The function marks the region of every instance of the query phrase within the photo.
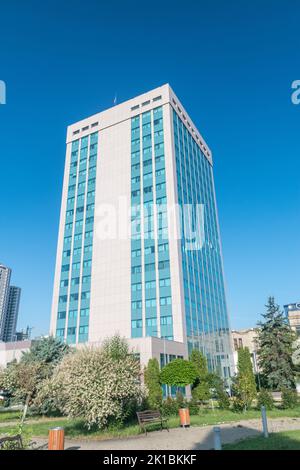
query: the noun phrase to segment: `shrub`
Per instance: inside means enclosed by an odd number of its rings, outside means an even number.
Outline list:
[[[177,400],[170,397],[167,397],[166,400],[163,401],[161,411],[162,409],[162,415],[165,416],[169,416],[176,415],[178,412],[178,404]]]
[[[61,415],[61,411],[63,408],[63,402],[60,395],[60,384],[51,378],[47,378],[38,385],[37,389],[37,393],[35,399],[33,403],[33,407],[39,414],[51,416],[56,416]]]
[[[245,411],[245,404],[243,400],[240,397],[236,396],[235,396],[233,400],[233,411],[236,412],[240,412]]]
[[[224,389],[224,387],[225,386],[221,385],[216,388],[216,396],[218,403],[219,408],[225,410],[231,409],[230,408],[230,403],[231,405],[230,399],[228,395]]]
[[[179,390],[176,393],[176,401],[178,409],[187,407],[187,402],[184,397],[183,393]]]
[[[282,408],[287,409],[296,407],[298,403],[298,397],[297,392],[293,389],[284,388],[282,389],[281,400],[281,404]]]
[[[215,399],[218,401],[218,405],[220,409],[229,409],[231,404],[230,398],[229,397],[225,389],[224,382],[220,376],[215,373],[208,373],[206,379],[207,382],[209,386],[210,397]]]
[[[193,398],[189,401],[188,406],[189,409],[190,415],[198,415],[199,413],[199,406],[197,400],[196,400]]]
[[[200,382],[192,391],[192,395],[193,399],[202,402],[204,402],[209,400],[211,396],[210,390],[209,386],[207,382]]]
[[[176,398],[168,397],[162,402],[161,410],[163,416],[171,416],[178,415],[179,408],[189,408],[190,415],[194,415],[198,414],[199,410],[199,406],[195,400],[187,401],[183,395],[181,391],[177,391]]]
[[[258,394],[257,404],[258,408],[261,408],[261,406],[266,406],[264,407],[268,410],[272,410],[274,407],[274,400],[272,395],[268,390],[264,389],[262,389]]]

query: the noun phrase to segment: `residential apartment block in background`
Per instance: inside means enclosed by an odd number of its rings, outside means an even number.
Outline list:
[[[151,357],[157,357],[162,365],[177,356],[185,358],[193,347],[205,352],[210,370],[218,370],[225,378],[230,375],[232,351],[225,294],[220,235],[214,185],[212,153],[170,86],[165,85],[69,126],[67,131],[66,156],[54,285],[50,333],[71,344],[95,344],[116,333],[126,337],[141,359],[143,365]],[[174,207],[182,209],[172,217]],[[188,205],[193,212],[184,211]]]
[[[11,273],[11,269],[5,266],[0,264],[0,341],[9,342],[15,340],[17,320],[18,318],[19,307],[21,291],[20,287],[10,286]]]
[[[10,286],[9,291],[6,320],[4,326],[4,341],[7,342],[14,341],[16,338],[16,330],[19,308],[21,292],[21,288],[14,286]]]

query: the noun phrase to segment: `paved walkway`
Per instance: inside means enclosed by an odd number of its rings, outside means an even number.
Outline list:
[[[65,445],[65,449],[74,450],[140,450],[207,450],[213,448],[213,426],[206,426],[204,427],[179,428],[171,429],[168,433],[167,430],[151,432],[147,436],[142,435],[124,439],[102,440],[78,439],[66,439]],[[256,419],[252,420],[229,423],[218,425],[221,429],[221,435],[222,443],[229,443],[252,436],[259,435],[262,431],[261,420]],[[283,418],[279,419],[269,419],[268,424],[269,432],[275,432],[291,430],[300,430],[300,418]],[[37,445],[44,445],[48,442],[45,439],[33,438]]]

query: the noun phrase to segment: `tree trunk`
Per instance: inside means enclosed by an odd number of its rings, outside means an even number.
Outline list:
[[[31,393],[29,393],[26,398],[25,403],[25,404],[22,417],[21,420],[20,426],[22,427],[24,423],[27,413],[30,400],[31,396]]]

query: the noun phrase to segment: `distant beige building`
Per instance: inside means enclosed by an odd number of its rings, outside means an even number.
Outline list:
[[[300,336],[300,302],[296,302],[298,303],[295,303],[284,305],[284,309],[288,319],[291,329],[293,329],[297,334],[297,336]]]
[[[24,352],[28,352],[31,346],[32,342],[30,339],[25,341],[5,342],[0,341],[0,369],[6,367],[10,362],[15,361],[19,361],[21,358]]]
[[[247,328],[249,329],[236,330],[232,330],[233,355],[235,372],[237,372],[238,349],[242,347],[247,347],[250,353],[253,366],[253,370],[255,373],[258,372],[257,355],[257,347],[255,341],[257,334],[258,328]]]

